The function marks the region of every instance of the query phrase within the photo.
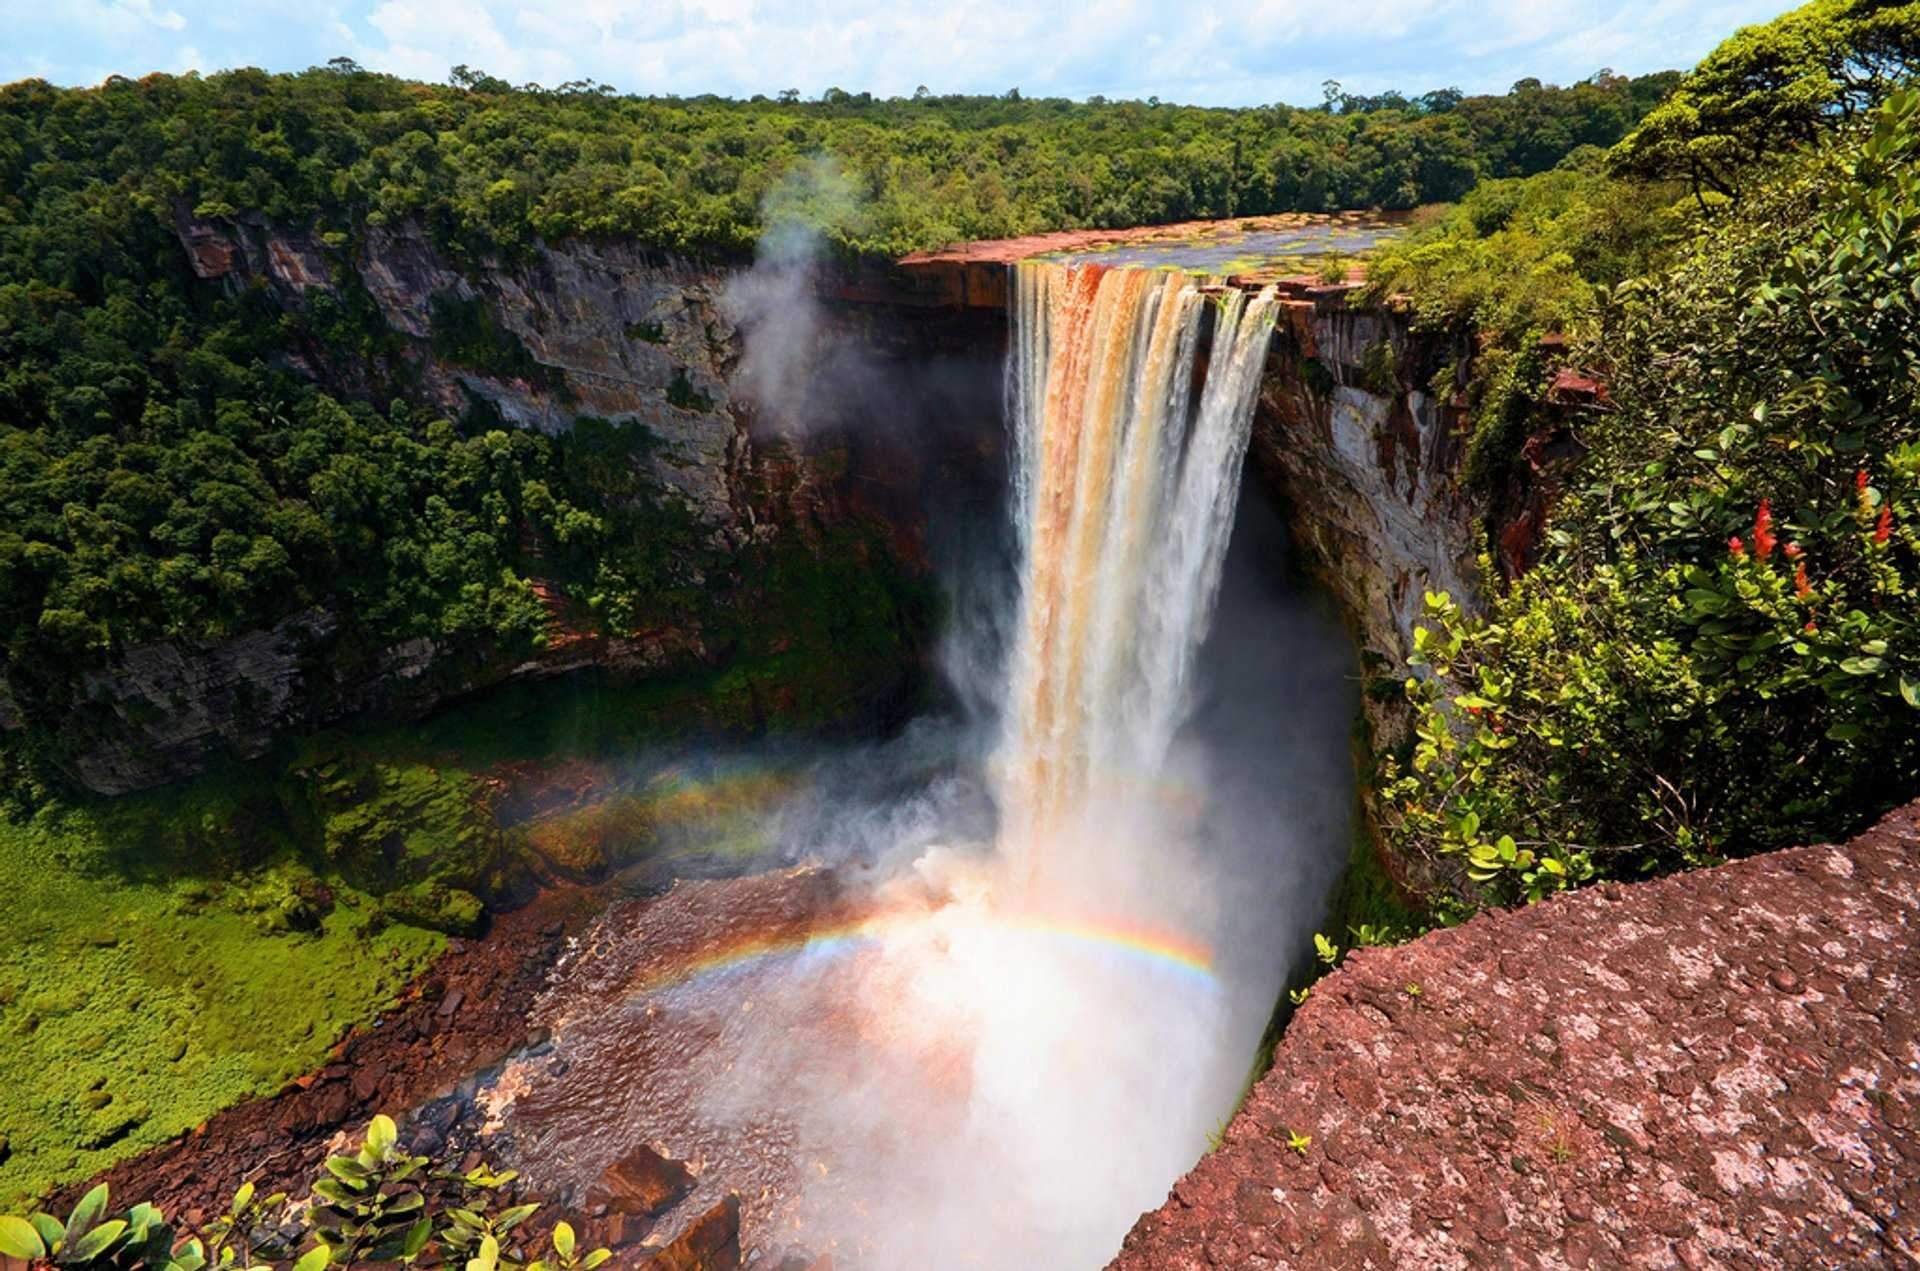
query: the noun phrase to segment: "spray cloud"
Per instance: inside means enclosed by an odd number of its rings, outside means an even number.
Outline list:
[[[587,1178],[632,1143],[661,1141],[746,1197],[750,1245],[773,1255],[792,1242],[853,1267],[1091,1268],[1105,1263],[1138,1213],[1156,1204],[1232,1109],[1288,965],[1341,852],[1351,802],[1343,741],[1351,707],[1340,635],[1272,579],[1282,534],[1268,509],[1235,507],[1270,297],[1205,299],[1193,280],[1154,274],[1024,265],[1019,272],[1012,390],[1018,586],[980,593],[1019,595],[1008,640],[966,662],[1001,666],[999,718],[923,725],[825,767],[769,824],[784,856],[836,866],[827,890],[729,894],[723,907],[699,909],[699,891],[676,891],[624,932],[612,915],[598,943],[626,941],[644,974],[601,967],[554,1027],[566,1075],[532,1087],[506,1121],[531,1159],[574,1162]],[[774,322],[802,328],[816,319],[770,308],[747,342],[767,386],[810,368]],[[774,248],[758,286],[792,285],[815,258]],[[1225,556],[1237,520],[1246,551],[1237,570]],[[1212,337],[1205,375],[1194,372],[1200,341]]]
[[[765,229],[757,246],[754,266],[730,279],[720,299],[724,311],[740,332],[742,351],[733,382],[753,405],[761,424],[786,435],[801,435],[828,422],[843,422],[874,376],[855,346],[834,330],[819,299],[820,276],[832,236],[856,233],[865,219],[858,185],[831,155],[813,156],[790,170],[762,201],[761,214]]]

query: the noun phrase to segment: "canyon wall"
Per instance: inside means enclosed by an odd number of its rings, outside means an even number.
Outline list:
[[[718,553],[792,541],[816,550],[837,525],[877,527],[881,558],[849,563],[912,571],[924,565],[927,506],[971,482],[977,502],[997,474],[1003,431],[999,408],[1009,253],[1025,254],[1031,244],[983,245],[903,262],[838,262],[805,280],[808,338],[821,345],[802,366],[853,367],[803,430],[773,428],[743,388],[743,317],[728,291],[749,263],[690,260],[622,242],[539,243],[515,260],[459,264],[416,226],[373,227],[352,250],[253,218],[208,221],[178,210],[174,226],[187,262],[204,285],[268,293],[283,310],[310,312],[320,303],[377,313],[390,347],[370,358],[303,344],[290,356],[294,367],[336,393],[378,401],[400,394],[446,413],[558,433],[582,415],[642,423],[660,442],[644,459],[656,484],[690,509]],[[1251,460],[1284,503],[1301,555],[1341,604],[1375,685],[1403,669],[1425,590],[1445,590],[1472,603],[1487,515],[1461,488],[1462,398],[1434,395],[1435,372],[1450,356],[1391,309],[1351,306],[1352,286],[1282,279],[1283,305],[1255,420]],[[714,667],[727,657],[695,620],[617,637],[569,627],[560,595],[548,647],[524,661],[426,639],[371,641],[348,614],[320,605],[217,644],[164,643],[126,650],[83,676],[83,707],[60,725],[60,765],[83,786],[109,795],[187,777],[218,755],[258,756],[280,735],[365,715],[408,717],[495,684],[597,667],[632,676]],[[491,367],[464,362],[438,338],[450,315],[487,324],[522,355]],[[1403,725],[1397,694],[1363,696],[1375,741],[1392,742]],[[0,730],[24,726],[0,688]]]
[[[1351,284],[1321,285],[1284,281],[1283,320],[1276,331],[1253,431],[1250,459],[1286,503],[1290,528],[1303,560],[1337,600],[1352,629],[1370,686],[1404,673],[1426,591],[1445,591],[1472,607],[1481,591],[1477,559],[1484,542],[1484,508],[1464,491],[1459,472],[1465,441],[1464,401],[1435,395],[1432,382],[1444,353],[1393,309],[1350,306]],[[1389,745],[1404,729],[1399,695],[1369,691],[1361,699],[1376,742]]]
[[[748,264],[689,260],[628,244],[578,241],[536,246],[521,259],[460,267],[417,226],[374,227],[354,250],[249,217],[212,222],[178,210],[174,229],[193,272],[204,285],[265,292],[285,311],[372,306],[390,339],[374,356],[303,344],[290,357],[293,367],[339,395],[381,402],[398,395],[446,414],[558,432],[582,415],[643,424],[659,442],[643,461],[664,495],[684,503],[720,560],[751,547],[790,545],[823,556],[859,544],[845,566],[915,573],[925,570],[925,482],[950,480],[943,463],[977,458],[977,437],[998,435],[997,324],[983,340],[973,333],[982,315],[934,310],[903,324],[883,306],[826,303],[809,338],[831,349],[856,348],[872,376],[814,407],[805,430],[769,426],[738,384],[743,348],[740,318],[726,291]],[[405,718],[490,685],[596,667],[629,676],[715,669],[729,657],[694,620],[611,638],[568,622],[566,599],[536,578],[556,617],[546,647],[525,661],[425,638],[387,644],[370,639],[348,613],[322,604],[219,643],[166,642],[118,651],[107,664],[83,674],[80,708],[42,731],[59,767],[86,789],[113,795],[193,775],[216,756],[257,757],[280,735],[369,714]],[[497,343],[525,350],[502,368],[464,364],[437,337],[451,315],[492,328]],[[923,381],[954,357],[979,359],[975,373]],[[0,731],[28,727],[0,684]],[[898,683],[903,667],[873,667],[873,684]]]

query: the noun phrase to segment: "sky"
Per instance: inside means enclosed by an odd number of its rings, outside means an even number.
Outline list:
[[[749,95],[793,88],[810,98],[831,87],[889,97],[915,91],[1000,93],[1016,87],[1029,96],[1148,98],[1209,105],[1316,104],[1329,78],[1355,94],[1457,87],[1468,92],[1501,92],[1522,77],[1567,84],[1607,67],[1628,74],[1690,66],[1738,26],[1771,18],[1789,6],[1786,0],[1117,0],[1073,4],[1029,0],[376,0],[0,0],[0,82],[36,76],[64,85],[90,85],[108,76],[249,66],[292,71],[345,55],[372,69],[440,83],[457,63],[518,83],[592,78],[628,93]]]

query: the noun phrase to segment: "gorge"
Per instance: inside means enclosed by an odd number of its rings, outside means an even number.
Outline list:
[[[1920,93],[1907,91],[1920,7],[1836,0],[1742,33],[1691,74],[1239,110],[1020,98],[662,99],[458,74],[442,88],[356,66],[0,88],[0,585],[0,1271],[89,1240],[88,1266],[233,1239],[245,1264],[648,1266],[660,1271],[979,1266],[1787,1265],[1911,1257],[1913,810],[1920,769],[1920,420],[1911,262],[1920,246]],[[1752,123],[1754,64],[1819,109]],[[1672,138],[1739,131],[1719,150]]]
[[[692,1213],[739,1192],[741,1245],[749,1256],[778,1257],[788,1242],[852,1267],[962,1264],[974,1258],[1031,1265],[1098,1266],[1139,1211],[1198,1150],[1237,1090],[1303,932],[1276,917],[1322,896],[1345,844],[1339,742],[1348,712],[1333,632],[1262,591],[1263,562],[1245,560],[1222,639],[1205,641],[1221,588],[1273,295],[1227,291],[1211,304],[1187,274],[1042,263],[1019,270],[1010,375],[1018,611],[993,618],[1010,631],[1005,649],[969,652],[974,665],[999,664],[998,709],[980,722],[921,720],[902,740],[851,758],[882,771],[951,747],[963,758],[930,781],[896,778],[867,793],[828,777],[801,871],[747,892],[724,883],[609,912],[536,1011],[552,1038],[477,1092],[493,1136],[530,1175],[582,1189],[637,1149],[698,1163]],[[1218,698],[1294,677],[1298,715],[1253,722],[1223,704],[1194,713],[1197,682]],[[1255,792],[1247,770],[1288,774],[1289,793]],[[1275,657],[1322,670],[1273,675]],[[1204,333],[1213,352],[1202,372],[1193,365]],[[1266,757],[1250,766],[1233,758],[1246,745]],[[1196,677],[1203,646],[1215,661]]]

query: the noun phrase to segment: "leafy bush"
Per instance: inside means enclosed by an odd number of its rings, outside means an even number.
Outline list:
[[[521,1199],[513,1171],[495,1173],[483,1164],[468,1171],[433,1171],[429,1159],[402,1150],[394,1121],[376,1115],[354,1153],[327,1158],[324,1171],[311,1185],[311,1207],[288,1213],[286,1193],[260,1197],[250,1182],[237,1191],[228,1210],[196,1230],[178,1229],[152,1204],[138,1204],[119,1218],[107,1219],[109,1190],[104,1183],[87,1192],[64,1222],[42,1211],[28,1217],[0,1216],[0,1255],[91,1271],[195,1271],[284,1267],[300,1271],[371,1264],[464,1265],[470,1270],[593,1271],[612,1257],[606,1248],[580,1255],[571,1225],[561,1221],[543,1236],[525,1239],[525,1225],[541,1206]]]
[[[1367,295],[1376,304],[1401,296],[1411,305],[1415,329],[1442,336],[1473,359],[1468,386],[1471,428],[1466,473],[1475,490],[1487,491],[1516,453],[1553,367],[1539,345],[1543,335],[1592,335],[1597,290],[1646,272],[1691,227],[1688,218],[1671,208],[1679,188],[1612,179],[1598,170],[1598,152],[1589,150],[1536,177],[1483,183],[1430,227],[1403,241],[1386,243],[1369,262]],[[1459,364],[1451,361],[1435,375],[1434,392],[1444,398],[1453,395]]]
[[[1447,596],[1428,597],[1431,627],[1416,634],[1426,673],[1406,683],[1418,722],[1412,753],[1388,765],[1391,838],[1401,849],[1448,862],[1497,897],[1533,896],[1600,873],[1614,876],[1839,833],[1920,786],[1920,289],[1920,93],[1904,92],[1833,144],[1783,167],[1737,219],[1716,223],[1673,268],[1612,295],[1591,348],[1613,390],[1615,408],[1588,421],[1583,485],[1557,510],[1546,561],[1495,600],[1486,620],[1467,618]]]

